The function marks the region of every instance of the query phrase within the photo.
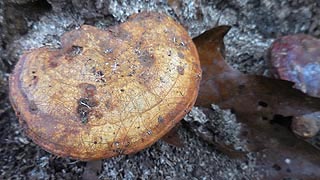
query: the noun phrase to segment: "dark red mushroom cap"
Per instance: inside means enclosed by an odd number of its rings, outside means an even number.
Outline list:
[[[274,42],[271,46],[269,50],[269,54],[271,70],[275,77],[285,80],[287,80],[295,83],[294,87],[311,96],[320,97],[320,41],[317,39],[311,36],[303,34],[298,34],[296,35],[292,35],[281,37]]]

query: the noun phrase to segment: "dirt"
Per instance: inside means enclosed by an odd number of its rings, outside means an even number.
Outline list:
[[[233,67],[243,72],[253,74],[267,74],[265,52],[275,38],[286,34],[305,33],[320,38],[320,3],[316,0],[291,0],[284,2],[278,2],[267,0],[240,0],[205,2],[199,0],[140,1],[103,1],[95,0],[91,1],[79,0],[68,1],[58,0],[9,0],[0,2],[0,148],[0,179],[81,179],[87,163],[69,159],[57,157],[44,151],[23,134],[23,129],[19,125],[8,98],[8,77],[19,57],[26,50],[43,46],[60,47],[59,37],[65,32],[78,27],[83,24],[88,24],[103,28],[120,23],[126,20],[129,15],[146,10],[166,13],[181,23],[188,31],[190,35],[194,37],[215,26],[224,24],[231,25],[232,29],[225,38],[226,46],[226,58]],[[98,175],[100,179],[255,179],[265,178],[254,171],[255,159],[253,154],[248,154],[245,161],[232,159],[218,151],[201,137],[197,136],[197,129],[190,129],[187,123],[195,123],[186,117],[187,121],[183,121],[179,131],[184,141],[184,147],[177,148],[160,141],[148,148],[134,155],[121,156],[104,160],[102,170]],[[218,139],[232,143],[242,148],[241,142],[233,137],[238,127],[229,111],[218,110],[214,105],[214,108],[219,115],[203,121],[214,121],[215,130]],[[199,115],[195,109],[190,115],[194,116]]]

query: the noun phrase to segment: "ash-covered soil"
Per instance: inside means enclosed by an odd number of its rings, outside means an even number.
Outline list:
[[[282,35],[298,33],[306,33],[320,38],[320,3],[316,0],[291,0],[280,2],[268,0],[238,0],[224,1],[220,0],[211,2],[197,0],[139,1],[127,1],[75,0],[71,2],[62,0],[7,0],[0,2],[0,140],[0,179],[81,179],[87,163],[54,156],[44,151],[24,135],[8,99],[8,77],[19,57],[24,51],[43,46],[60,47],[59,36],[67,31],[78,27],[83,24],[89,24],[102,28],[118,24],[126,20],[129,15],[143,11],[154,11],[166,13],[181,23],[188,31],[191,36],[195,37],[205,31],[218,25],[231,25],[232,29],[225,38],[226,48],[226,59],[233,67],[243,72],[253,74],[267,74],[265,59],[266,50],[275,38]],[[214,106],[216,114],[215,118],[204,119],[196,108],[183,122],[179,131],[184,141],[184,147],[177,148],[160,141],[139,153],[128,156],[121,156],[109,159],[103,161],[103,168],[97,176],[101,179],[264,179],[254,171],[255,163],[254,155],[248,154],[245,161],[231,159],[226,155],[216,150],[215,146],[209,144],[195,133],[197,127],[189,124],[199,121],[214,121],[215,129],[216,139],[233,143],[242,148],[241,141],[235,138],[238,127],[229,111],[223,111]]]

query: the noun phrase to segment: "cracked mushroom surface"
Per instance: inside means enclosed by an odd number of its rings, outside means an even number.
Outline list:
[[[130,17],[127,22],[102,30],[92,26],[84,25],[80,28],[66,33],[61,37],[62,49],[54,49],[44,47],[26,52],[19,60],[10,78],[10,99],[17,114],[21,125],[27,134],[34,142],[53,154],[83,160],[90,160],[106,158],[122,154],[131,154],[148,147],[164,135],[181,120],[194,104],[197,97],[201,75],[200,63],[195,46],[184,28],[168,16],[156,13],[144,12]]]

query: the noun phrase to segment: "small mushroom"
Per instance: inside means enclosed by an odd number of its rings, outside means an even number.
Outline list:
[[[18,62],[10,78],[10,100],[27,135],[37,144],[46,150],[56,155],[83,160],[92,160],[106,158],[122,154],[130,154],[141,150],[151,145],[168,132],[181,120],[194,104],[197,96],[201,77],[201,72],[198,54],[195,46],[184,28],[172,19],[162,14],[145,12],[131,16],[127,22],[102,30],[85,24],[80,28],[64,34],[61,39],[62,49],[52,49],[48,47],[44,47],[25,53]]]
[[[291,127],[294,133],[299,136],[305,138],[309,138],[313,137],[319,132],[320,128],[320,112],[316,112],[312,113],[299,116],[294,117],[292,121]]]
[[[320,97],[320,40],[309,35],[301,34],[291,35],[281,37],[274,41],[269,50],[269,62],[273,75],[278,78],[289,81],[294,82],[294,87],[311,96]]]

